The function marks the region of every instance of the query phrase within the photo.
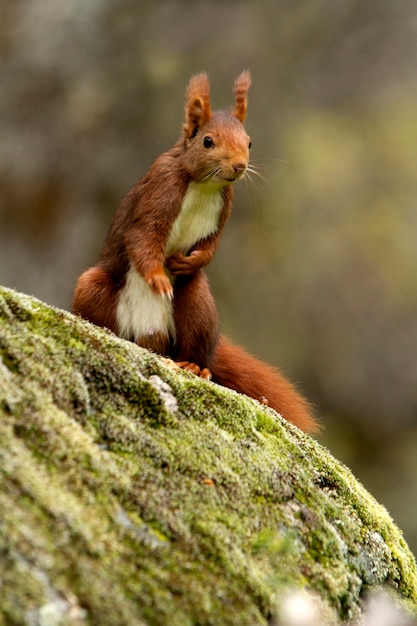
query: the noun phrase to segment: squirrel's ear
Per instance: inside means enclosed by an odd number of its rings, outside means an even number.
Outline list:
[[[206,73],[201,73],[191,77],[187,88],[186,97],[186,106],[185,110],[186,116],[184,130],[188,138],[194,137],[198,129],[207,122],[212,116],[210,104],[210,87],[208,77]]]
[[[245,70],[237,78],[234,83],[233,91],[235,96],[235,108],[233,114],[239,121],[243,123],[246,117],[247,105],[247,93],[249,88],[251,84],[251,76],[249,71]]]

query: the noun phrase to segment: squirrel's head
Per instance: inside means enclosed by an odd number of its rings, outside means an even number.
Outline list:
[[[189,173],[196,182],[210,181],[223,185],[233,183],[244,175],[248,165],[249,157],[250,139],[245,130],[243,124],[246,116],[247,104],[247,92],[252,82],[249,71],[243,71],[235,81],[233,90],[235,97],[234,108],[230,111],[221,111],[212,113],[210,103],[210,87],[208,78],[205,73],[197,74],[191,78],[188,85],[185,111],[184,138],[185,143],[184,164]]]

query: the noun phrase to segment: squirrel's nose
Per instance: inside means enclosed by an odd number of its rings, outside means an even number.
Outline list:
[[[244,162],[238,162],[240,163],[236,163],[232,166],[235,173],[241,173],[245,171],[246,169],[246,163]]]

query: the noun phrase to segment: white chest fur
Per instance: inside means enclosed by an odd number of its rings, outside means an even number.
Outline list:
[[[126,279],[126,283],[119,296],[117,310],[118,334],[125,338],[140,341],[141,337],[158,333],[162,333],[172,337],[175,341],[175,329],[172,302],[166,298],[154,294],[143,278],[131,263]],[[190,183],[184,198],[179,214],[174,223],[169,236],[166,248],[166,257],[178,252],[186,253],[198,242],[216,231],[223,202],[219,186],[212,183]]]
[[[183,200],[180,212],[174,223],[168,240],[166,257],[178,252],[186,253],[198,242],[216,231],[221,210],[223,203],[220,187],[214,183],[197,183],[191,182],[189,186]]]
[[[140,344],[140,338],[161,332],[175,339],[175,329],[173,315],[172,301],[167,298],[154,294],[142,276],[136,270],[132,263],[126,277],[125,285],[120,292],[117,307],[117,314],[118,335],[126,339],[132,339]]]

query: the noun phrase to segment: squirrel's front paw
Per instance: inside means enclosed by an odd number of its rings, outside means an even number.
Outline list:
[[[168,258],[166,262],[166,265],[171,274],[176,275],[184,275],[191,274],[196,272],[207,263],[205,256],[201,250],[193,250],[190,255],[186,256],[180,253],[175,254]]]
[[[172,300],[173,294],[173,288],[169,279],[162,268],[161,270],[156,270],[151,273],[146,277],[146,281],[154,293],[161,296],[167,297]]]

